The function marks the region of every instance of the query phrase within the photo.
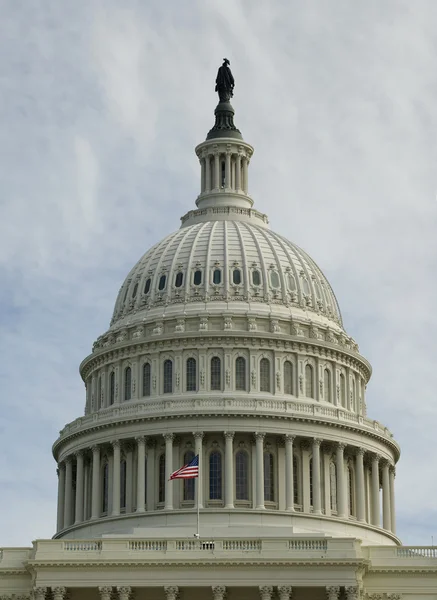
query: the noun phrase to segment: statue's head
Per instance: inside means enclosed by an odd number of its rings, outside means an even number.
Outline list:
[[[223,59],[224,63],[223,64],[227,66],[230,65],[230,61],[226,58]]]

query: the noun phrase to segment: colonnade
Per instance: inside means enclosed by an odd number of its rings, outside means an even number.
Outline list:
[[[205,434],[199,431],[192,434],[175,434],[170,432],[150,437],[139,436],[134,439],[118,439],[86,449],[81,449],[63,459],[58,466],[58,531],[80,523],[106,517],[117,517],[124,513],[137,513],[195,507],[199,502],[199,508],[272,510],[303,513],[351,520],[376,526],[395,533],[394,466],[386,459],[363,448],[322,439],[297,436],[293,434],[277,435],[254,431],[252,435],[230,431]],[[195,485],[196,497],[181,498],[181,488],[169,479],[171,472],[182,466],[187,450],[198,456],[203,485]],[[241,462],[237,473],[236,465],[237,454],[241,451],[247,454],[246,473],[241,474]],[[244,484],[246,476],[247,497],[237,496],[237,478]],[[211,460],[213,451],[220,465],[219,474],[214,475]],[[273,478],[271,497],[266,497],[266,477]],[[266,463],[266,454],[271,455],[271,462]],[[216,490],[212,497],[211,490],[214,485]],[[270,463],[274,467],[267,473]],[[380,493],[382,487],[382,508]]]
[[[234,192],[248,194],[248,170],[249,158],[240,152],[233,152],[229,150],[222,152],[211,147],[206,149],[203,156],[199,158],[201,169],[201,193],[206,193],[223,189]]]

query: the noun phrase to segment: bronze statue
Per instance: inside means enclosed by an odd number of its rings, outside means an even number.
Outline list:
[[[219,102],[229,102],[231,97],[233,97],[234,79],[231,71],[229,66],[231,62],[226,58],[223,59],[223,64],[218,70],[216,81],[215,91],[217,91],[219,95]]]

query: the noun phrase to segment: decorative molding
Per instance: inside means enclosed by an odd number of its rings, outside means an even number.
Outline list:
[[[35,587],[33,591],[34,600],[45,600],[47,592],[47,587]]]
[[[213,600],[223,600],[226,596],[226,587],[224,586],[212,586],[212,590]]]
[[[278,586],[278,588],[277,588],[279,600],[290,600],[290,599],[292,595],[292,586]]]
[[[348,586],[346,587],[345,588],[345,592],[346,600],[359,600],[359,590],[358,586]]]
[[[259,591],[261,600],[271,600],[273,592],[273,586],[259,586]]]
[[[119,586],[121,587],[117,587],[117,589],[119,600],[127,600],[131,597],[132,589],[130,586]]]
[[[108,586],[102,586],[98,588],[100,594],[101,600],[111,600],[112,592],[112,587]]]
[[[179,595],[179,588],[176,586],[166,586],[164,587],[164,591],[166,598],[166,600],[177,600],[177,599]]]
[[[327,600],[338,600],[340,593],[340,587],[338,586],[327,586],[326,589]]]
[[[66,587],[54,587],[56,588],[52,588],[53,600],[64,600],[66,593],[67,592]]]

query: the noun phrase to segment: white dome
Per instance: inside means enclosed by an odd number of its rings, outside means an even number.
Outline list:
[[[296,314],[342,327],[341,313],[331,286],[315,262],[301,249],[281,236],[262,226],[250,222],[246,220],[211,220],[184,227],[168,236],[145,253],[128,275],[118,295],[111,324],[117,326],[146,318],[151,311],[156,319],[156,312],[169,314],[169,306],[174,304],[179,313],[183,312],[182,304],[201,303],[209,311],[213,310],[225,301],[229,310],[235,305],[238,309],[253,310],[269,307],[270,312],[280,312],[284,317],[284,307],[290,316]]]

